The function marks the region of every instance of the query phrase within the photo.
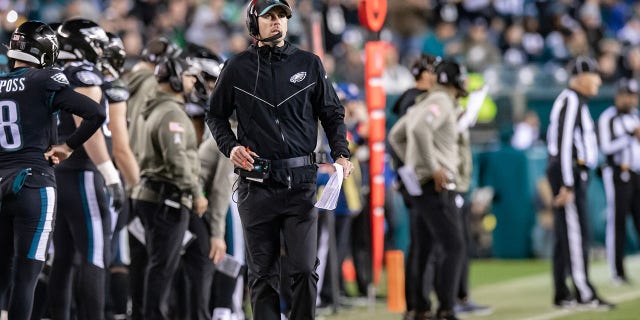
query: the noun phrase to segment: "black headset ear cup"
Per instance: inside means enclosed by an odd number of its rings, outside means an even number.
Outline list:
[[[159,83],[168,82],[173,90],[177,92],[182,92],[183,90],[182,79],[181,75],[183,70],[179,63],[173,59],[167,59],[162,61],[156,65],[155,75]]]
[[[183,71],[181,66],[180,63],[172,59],[169,59],[168,63],[169,69],[170,67],[169,79],[168,79],[171,87],[174,91],[178,92],[182,92],[183,90],[182,77],[182,73]]]
[[[259,32],[257,19],[257,15],[255,12],[255,8],[253,3],[252,3],[247,7],[247,12],[246,23],[249,34],[253,37],[255,37],[259,36]]]

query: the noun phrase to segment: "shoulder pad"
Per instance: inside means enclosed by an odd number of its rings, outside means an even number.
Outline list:
[[[127,83],[124,80],[120,79],[115,79],[108,81],[105,78],[105,88],[122,88],[127,89],[128,87]]]
[[[76,81],[77,79],[78,84],[82,86],[97,86],[101,85],[103,81],[101,76],[97,74],[92,71],[86,70],[80,70],[73,74],[73,75]]]
[[[104,92],[109,102],[121,102],[126,101],[128,100],[130,95],[128,90],[125,88],[117,87],[113,87],[111,88],[105,88]]]

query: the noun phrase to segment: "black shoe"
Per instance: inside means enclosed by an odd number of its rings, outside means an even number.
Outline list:
[[[415,316],[415,315],[414,311],[406,311],[403,315],[402,320],[414,320]]]
[[[438,314],[436,318],[438,320],[458,320],[460,319],[456,317],[454,312],[452,311],[446,311],[442,312],[438,312]]]
[[[493,308],[489,306],[477,304],[471,300],[465,299],[455,304],[454,309],[455,314],[470,314],[474,315],[481,316],[489,315],[493,313]]]
[[[577,304],[576,300],[566,299],[562,299],[564,300],[559,300],[554,302],[554,307],[560,309],[572,309],[576,307],[578,305]]]
[[[586,302],[580,302],[578,305],[579,308],[583,310],[600,311],[609,311],[615,309],[616,305],[612,303],[606,301],[600,298],[595,298],[591,300]]]
[[[415,314],[413,320],[433,320],[433,314],[429,311],[424,311],[422,312],[415,312]]]

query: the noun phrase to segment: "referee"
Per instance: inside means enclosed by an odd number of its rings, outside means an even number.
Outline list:
[[[607,206],[606,247],[608,261],[610,265],[614,284],[629,284],[623,267],[624,247],[626,236],[626,215],[631,212],[636,228],[640,233],[640,201],[636,196],[640,190],[640,117],[637,110],[638,102],[638,82],[633,79],[622,79],[618,81],[614,105],[605,110],[599,118],[598,125],[601,151],[606,157],[606,165],[603,169],[603,180],[606,194]]]
[[[569,81],[569,88],[563,90],[555,100],[552,109],[547,135],[548,159],[547,176],[552,188],[553,195],[555,240],[553,250],[554,305],[559,308],[575,307],[576,301],[582,307],[597,309],[612,309],[614,305],[602,300],[589,280],[588,273],[588,263],[589,241],[586,196],[588,184],[588,170],[595,167],[597,163],[597,145],[594,122],[590,115],[587,103],[589,97],[596,96],[602,82],[598,72],[597,64],[593,59],[586,57],[578,57],[570,63],[571,75]],[[565,281],[567,276],[571,277],[576,293],[572,295]]]

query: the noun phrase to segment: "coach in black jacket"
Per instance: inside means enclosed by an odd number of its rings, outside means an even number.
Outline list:
[[[293,297],[290,319],[314,319],[317,276],[316,272],[317,212],[312,208],[316,198],[316,166],[313,152],[317,141],[319,119],[327,134],[332,151],[331,156],[344,167],[344,178],[349,175],[353,167],[349,159],[344,121],[344,109],[334,91],[317,56],[298,49],[284,40],[287,32],[287,23],[292,13],[290,6],[283,0],[259,0],[251,3],[247,10],[247,25],[250,33],[256,40],[256,45],[232,58],[226,63],[211,97],[206,116],[207,123],[222,152],[229,157],[236,167],[250,171],[254,169],[254,156],[271,160],[270,175],[260,182],[241,178],[238,191],[238,202],[248,250],[249,283],[252,294],[253,312],[255,319],[279,319],[280,233],[284,236],[285,251],[291,263],[291,278]],[[238,122],[238,138],[231,129],[229,119],[235,109]]]

